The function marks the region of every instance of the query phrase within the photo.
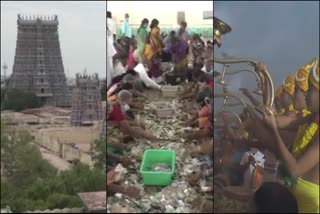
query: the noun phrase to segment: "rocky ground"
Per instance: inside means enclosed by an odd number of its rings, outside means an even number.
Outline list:
[[[182,137],[185,133],[184,129],[186,128],[185,124],[188,119],[189,115],[181,110],[184,104],[175,99],[164,99],[159,92],[148,91],[148,96],[150,99],[150,103],[145,105],[145,110],[139,113],[138,118],[143,120],[149,130],[157,135],[158,137],[167,139],[168,140],[155,141],[151,142],[143,139],[136,139],[132,148],[129,153],[134,156],[137,161],[134,165],[127,168],[125,174],[120,182],[124,186],[132,185],[138,188],[142,191],[142,199],[138,201],[120,194],[116,194],[107,198],[107,213],[124,210],[136,213],[182,213],[199,212],[199,210],[193,208],[193,201],[200,196],[212,200],[212,194],[200,193],[200,186],[204,186],[208,182],[213,181],[200,180],[197,186],[191,186],[188,182],[186,177],[195,171],[199,171],[201,165],[205,163],[212,164],[208,158],[202,156],[202,160],[195,158],[191,158],[190,153],[191,149],[195,146],[193,143],[185,143]],[[172,184],[166,187],[154,187],[144,186],[140,172],[141,160],[146,149],[170,149],[176,151],[176,166],[175,173]],[[152,101],[166,101],[172,105],[174,109],[174,114],[172,118],[168,119],[159,119],[152,111]]]

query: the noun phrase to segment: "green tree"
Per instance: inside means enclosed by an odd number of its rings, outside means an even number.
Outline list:
[[[99,169],[104,169],[102,170],[106,171],[106,138],[103,138],[95,140],[93,148],[93,160],[95,161],[95,165],[94,166]]]
[[[43,103],[40,98],[35,95],[34,93],[22,91],[22,90],[15,89],[11,89],[6,92],[2,105],[3,110],[8,110],[21,111],[30,108],[35,108],[39,107],[43,105]]]
[[[47,161],[43,160],[39,151],[35,146],[31,144],[32,138],[29,132],[25,130],[6,125],[3,119],[1,121],[1,162],[4,163],[4,173],[1,179],[1,209],[9,205],[14,212],[21,212],[31,210],[43,210],[48,209],[81,207],[83,205],[77,193],[81,192],[102,191],[106,189],[106,177],[104,172],[100,169],[91,169],[87,166],[80,163],[70,170],[63,172],[58,176],[56,171]]]

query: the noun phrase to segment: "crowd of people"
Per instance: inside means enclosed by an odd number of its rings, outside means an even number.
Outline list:
[[[187,87],[179,98],[179,102],[184,103],[184,110],[191,116],[184,126],[188,127],[199,127],[198,131],[192,133],[185,137],[187,143],[193,140],[200,141],[195,150],[189,152],[191,156],[208,155],[213,159],[213,166],[208,168],[201,168],[186,178],[191,186],[197,185],[200,178],[214,175],[214,184],[206,190],[214,194],[214,202],[207,200],[195,200],[203,211],[222,211],[225,201],[221,200],[224,190],[228,187],[241,187],[240,192],[235,193],[240,195],[247,191],[251,199],[253,212],[319,213],[319,59],[315,58],[296,72],[287,76],[275,94],[272,107],[266,104],[272,97],[264,74],[268,72],[266,66],[261,63],[255,64],[255,71],[260,77],[263,102],[256,99],[249,89],[245,88],[240,89],[247,98],[251,101],[253,108],[245,107],[235,123],[227,112],[213,112],[213,79],[220,74],[213,70],[213,45],[222,46],[221,35],[229,28],[225,27],[219,32],[215,27],[215,33],[213,41],[203,41],[200,35],[189,35],[186,22],[181,22],[178,31],[171,31],[168,36],[161,31],[158,19],[152,19],[150,23],[147,18],[143,18],[135,36],[129,24],[129,15],[126,13],[120,36],[115,30],[112,23],[112,15],[108,11],[108,18],[107,89],[107,118],[108,128],[115,127],[127,136],[122,142],[108,141],[108,160],[107,190],[108,194],[120,192],[136,198],[141,198],[139,190],[134,187],[124,188],[113,181],[117,173],[114,169],[116,163],[131,164],[131,160],[126,156],[128,145],[128,138],[143,138],[156,141],[157,137],[153,134],[152,130],[148,130],[142,120],[138,120],[135,116],[137,111],[143,110],[145,103],[149,101],[146,91],[154,90],[160,91],[164,83],[168,84],[166,75],[171,74],[180,75],[184,81],[176,84],[187,83]],[[163,63],[170,63],[173,67],[167,70],[163,69]],[[121,150],[121,155],[114,153],[115,149]],[[241,213],[249,210],[237,210]]]
[[[107,131],[115,129],[125,135],[124,139],[107,140],[107,194],[122,193],[137,199],[141,198],[141,192],[135,187],[125,187],[115,182],[117,174],[115,167],[119,162],[126,166],[132,164],[132,159],[128,158],[128,140],[141,138],[156,142],[157,138],[153,130],[149,130],[143,121],[143,117],[139,119],[136,116],[138,112],[143,110],[146,103],[151,101],[146,92],[155,91],[161,91],[162,85],[168,85],[170,81],[166,77],[170,75],[176,75],[182,78],[173,84],[183,84],[187,86],[181,95],[175,99],[185,104],[182,110],[190,115],[190,120],[186,122],[185,127],[198,127],[196,131],[189,133],[184,136],[186,147],[193,140],[197,140],[198,144],[193,151],[189,151],[191,156],[208,155],[212,158],[213,152],[213,72],[213,42],[209,40],[204,42],[199,34],[189,35],[186,22],[182,21],[178,30],[172,31],[167,35],[161,31],[159,22],[156,18],[150,21],[146,17],[142,20],[135,36],[129,22],[129,14],[125,14],[125,19],[122,24],[121,33],[117,33],[111,12],[107,12],[107,43]],[[213,176],[213,167],[209,168],[202,168],[188,178],[190,185],[196,185],[200,177]],[[197,205],[209,212],[213,211],[213,201],[206,201]],[[213,192],[213,185],[205,191]]]
[[[214,165],[215,181],[223,180],[225,186],[238,186],[243,192],[247,190],[252,194],[254,212],[283,213],[319,213],[319,83],[319,59],[316,57],[310,62],[285,78],[282,85],[275,92],[274,105],[270,107],[256,99],[248,88],[241,88],[244,95],[251,101],[253,108],[244,108],[243,112],[239,115],[240,121],[234,122],[227,112],[215,113],[222,124],[214,126],[215,133],[214,138],[214,155],[215,161]],[[226,202],[221,200],[221,192],[218,188],[214,191],[215,206],[222,208]],[[215,36],[214,43],[222,46],[221,37],[224,33],[222,28]],[[267,71],[266,66],[260,63],[255,68],[257,73],[261,73],[261,70]],[[262,87],[262,95],[265,100],[270,97],[270,93]],[[248,210],[237,210],[241,212],[248,212]],[[233,193],[241,195],[240,191]],[[255,107],[259,111],[254,111]]]

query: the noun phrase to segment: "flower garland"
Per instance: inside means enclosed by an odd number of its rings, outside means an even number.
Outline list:
[[[300,155],[306,148],[312,140],[316,133],[319,129],[319,127],[318,123],[314,122],[309,126],[307,125],[306,124],[299,127],[298,135],[297,136],[295,142],[293,146],[293,150],[292,151],[294,156],[296,157]]]
[[[294,109],[294,108],[293,104],[290,104],[289,107],[289,111],[287,112],[293,112],[298,113],[298,111]],[[281,108],[279,115],[282,115],[286,113],[287,111],[283,108]]]
[[[312,113],[306,109],[303,109],[302,112],[302,116],[305,117],[309,115],[310,114]]]

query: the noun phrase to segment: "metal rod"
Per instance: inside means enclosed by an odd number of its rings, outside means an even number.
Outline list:
[[[235,64],[246,63],[252,66],[256,67],[259,63],[258,61],[246,58],[225,59],[216,58],[214,58],[214,62],[217,63],[225,65]],[[273,106],[274,100],[274,87],[272,79],[269,72],[266,70],[262,70],[262,74],[266,77],[267,84],[269,85],[268,89],[271,96],[266,101],[266,105],[269,107]],[[224,81],[220,81],[223,83],[224,83]],[[224,73],[223,77],[224,79],[224,75],[225,75]]]

